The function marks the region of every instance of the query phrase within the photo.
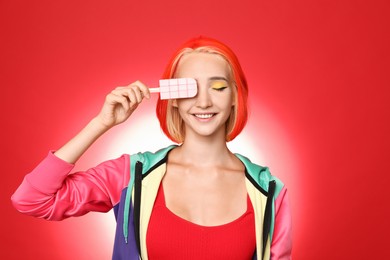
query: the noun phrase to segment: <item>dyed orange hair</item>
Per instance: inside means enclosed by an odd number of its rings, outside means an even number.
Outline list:
[[[232,112],[227,122],[226,131],[226,141],[231,141],[242,131],[247,121],[248,113],[247,103],[248,93],[247,81],[237,58],[233,51],[228,46],[221,42],[211,38],[201,36],[189,40],[180,46],[169,61],[163,74],[162,78],[165,79],[173,78],[180,60],[184,54],[194,52],[203,52],[215,54],[222,56],[229,64],[232,76],[232,82],[235,87],[234,91],[235,95],[235,104],[232,110]],[[157,103],[156,112],[161,128],[168,138],[177,143],[183,143],[185,135],[184,130],[184,124],[176,108],[172,107],[172,100],[164,100],[158,99]]]

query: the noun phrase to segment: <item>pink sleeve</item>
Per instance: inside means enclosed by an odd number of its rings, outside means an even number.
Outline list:
[[[271,248],[271,260],[291,260],[292,242],[292,224],[290,208],[287,194],[287,190],[284,186],[275,201],[275,223],[273,236]]]
[[[22,213],[33,216],[50,220],[61,220],[68,217],[83,215],[90,211],[106,212],[119,202],[122,189],[126,186],[129,179],[129,155],[124,155],[118,158],[104,162],[95,167],[85,171],[70,173],[74,166],[58,158],[51,151],[47,156],[32,172],[25,176],[23,181],[11,198],[13,204],[16,209]]]

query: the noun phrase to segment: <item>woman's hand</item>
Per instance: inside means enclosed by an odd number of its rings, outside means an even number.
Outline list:
[[[97,118],[104,127],[110,128],[127,120],[134,111],[143,100],[145,98],[150,99],[150,93],[148,87],[140,81],[137,81],[125,87],[118,87],[106,96],[105,102],[102,109]]]
[[[94,118],[74,137],[63,146],[55,152],[56,156],[70,163],[75,163],[80,157],[92,144],[96,140],[110,128],[127,120],[144,98],[150,99],[150,94],[149,89],[141,82],[137,81],[125,87],[118,87],[109,94],[107,96],[101,112]]]

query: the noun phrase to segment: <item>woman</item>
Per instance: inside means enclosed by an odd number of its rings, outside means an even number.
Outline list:
[[[143,100],[150,97],[149,88],[139,81],[124,87],[119,87],[108,94],[102,109],[73,139],[56,151],[49,154],[25,179],[12,198],[14,205],[20,212],[51,220],[59,220],[72,216],[80,216],[90,211],[106,212],[114,208],[117,220],[113,259],[202,259],[291,259],[291,221],[286,191],[282,182],[270,174],[267,168],[253,164],[243,156],[231,153],[227,147],[226,142],[234,139],[242,130],[247,120],[247,83],[235,54],[223,43],[210,38],[198,37],[183,44],[169,62],[163,78],[195,78],[198,88],[198,94],[192,98],[157,101],[157,114],[162,129],[169,138],[180,145],[167,147],[156,152],[122,156],[103,163],[86,171],[70,174],[74,164],[93,142],[112,127],[127,120]]]

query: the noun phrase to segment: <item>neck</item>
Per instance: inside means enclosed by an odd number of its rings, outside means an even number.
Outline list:
[[[180,156],[183,162],[191,163],[196,162],[197,165],[202,166],[222,165],[225,164],[227,159],[231,158],[231,153],[227,147],[224,135],[221,137],[212,136],[206,137],[199,137],[195,138],[192,136],[188,136],[180,147]]]

